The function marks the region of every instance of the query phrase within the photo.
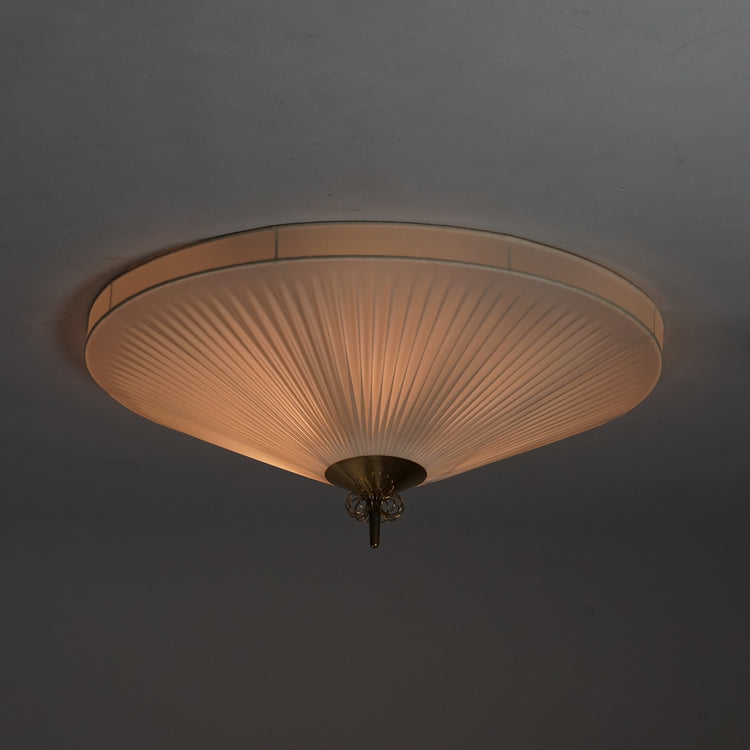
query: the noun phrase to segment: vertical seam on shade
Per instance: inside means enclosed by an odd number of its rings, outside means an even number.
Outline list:
[[[278,261],[278,229],[274,229],[274,259]]]
[[[108,309],[107,307],[108,312],[111,311],[112,307],[112,298],[113,290],[112,288],[113,286],[110,282],[109,287],[109,294]]]

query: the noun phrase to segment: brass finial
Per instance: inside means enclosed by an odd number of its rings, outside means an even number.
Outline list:
[[[345,501],[345,506],[349,515],[359,521],[367,521],[369,525],[370,547],[377,548],[380,542],[380,522],[395,520],[403,514],[405,504],[397,491],[423,483],[427,472],[420,465],[406,459],[386,456],[361,456],[340,461],[330,466],[326,472],[326,478],[333,484],[351,490]]]

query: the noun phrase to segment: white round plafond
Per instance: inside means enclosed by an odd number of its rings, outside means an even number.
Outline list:
[[[572,254],[513,237],[480,231],[407,224],[347,223],[294,225],[266,228],[209,240],[155,257],[119,276],[104,288],[91,307],[85,360],[94,378],[113,398],[148,419],[256,459],[320,481],[332,464],[357,456],[394,456],[424,466],[428,482],[439,480],[595,427],[631,409],[653,389],[661,370],[662,319],[653,302],[635,285],[604,267]]]

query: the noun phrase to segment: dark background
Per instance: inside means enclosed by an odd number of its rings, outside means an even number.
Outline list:
[[[747,748],[750,744],[748,429],[750,365],[749,10],[746,2],[427,2],[80,2],[3,3],[0,9],[0,187],[2,372],[0,745],[7,748],[532,748]],[[652,395],[633,412],[597,430],[408,494],[405,518],[385,528],[381,550],[368,549],[365,528],[347,519],[341,491],[257,463],[148,423],[113,402],[88,379],[81,359],[87,307],[106,279],[146,255],[201,238],[274,223],[348,219],[399,220],[467,226],[515,234],[578,252],[625,274],[653,295],[666,321],[664,374]]]

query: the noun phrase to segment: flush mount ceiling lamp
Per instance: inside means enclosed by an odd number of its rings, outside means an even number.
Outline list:
[[[663,321],[653,302],[637,287],[611,270],[572,254],[510,236],[479,231],[409,224],[337,223],[271,227],[213,239],[157,256],[116,277],[96,298],[90,312],[86,353],[87,367],[101,387],[120,403],[150,420],[280,468],[350,490],[345,506],[353,517],[369,522],[371,545],[378,546],[380,521],[399,517],[404,507],[398,492],[425,482],[434,482],[596,427],[630,410],[651,391],[660,376]]]

